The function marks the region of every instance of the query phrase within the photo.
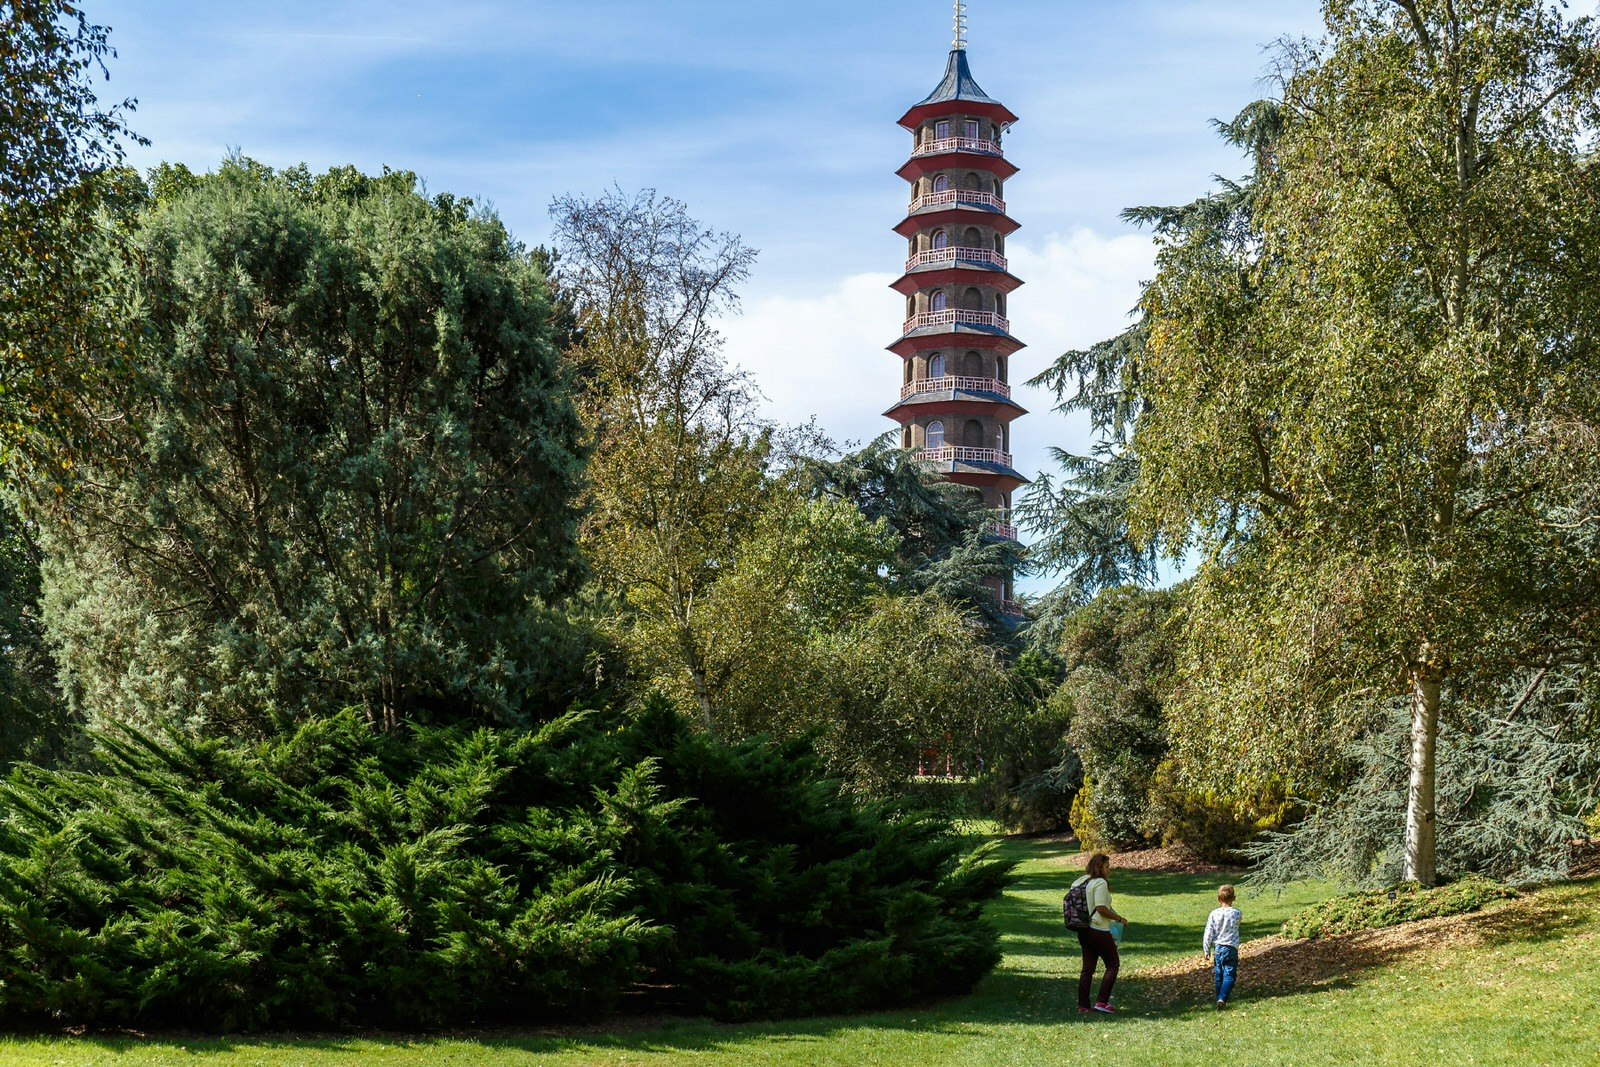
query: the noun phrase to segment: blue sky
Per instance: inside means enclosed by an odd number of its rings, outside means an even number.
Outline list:
[[[817,421],[838,440],[863,440],[893,426],[880,416],[897,394],[899,362],[882,348],[894,339],[903,304],[887,287],[905,246],[889,229],[903,215],[907,188],[894,174],[910,143],[893,121],[938,82],[948,52],[951,14],[948,0],[818,0],[797,4],[731,0],[454,1],[374,0],[87,0],[90,17],[113,28],[112,95],[139,98],[134,124],[153,144],[132,154],[140,167],[170,159],[208,170],[233,148],[271,165],[390,167],[417,170],[431,188],[487,200],[522,240],[545,240],[548,202],[558,193],[653,187],[685,201],[705,223],[741,233],[761,254],[739,317],[725,324],[729,356],[753,372],[780,422]],[[1179,202],[1204,191],[1212,173],[1237,175],[1243,162],[1218,142],[1207,124],[1261,95],[1272,40],[1320,30],[1315,0],[978,0],[970,5],[970,59],[978,81],[1020,116],[1006,150],[1023,171],[1006,185],[1010,212],[1024,228],[1007,243],[1013,271],[1028,283],[1010,300],[1014,332],[1031,345],[1013,363],[1017,381],[1060,354],[1118,331],[1153,260],[1149,240],[1116,217],[1129,204]],[[1048,412],[1048,397],[1026,393],[1018,399],[1033,412],[1013,429],[1018,466],[1031,475],[1045,462],[1045,446],[1085,447],[1086,427]]]

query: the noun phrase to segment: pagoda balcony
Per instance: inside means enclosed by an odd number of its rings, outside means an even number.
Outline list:
[[[963,391],[996,394],[1009,399],[1011,395],[1009,384],[993,378],[958,376],[944,376],[910,382],[903,385],[900,396],[902,400],[919,394],[930,393]]]
[[[980,264],[1004,271],[1008,269],[1007,258],[992,250],[974,247],[946,246],[948,247],[927,249],[911,256],[906,262],[905,269],[908,273],[920,267],[942,264]]]
[[[908,209],[908,213],[914,213],[925,208],[959,204],[970,204],[994,209],[1003,214],[1006,210],[1005,201],[994,194],[976,190],[949,189],[919,196],[912,201]]]
[[[998,538],[1015,542],[1019,541],[1017,527],[1011,521],[1009,508],[994,508],[991,512],[991,518],[985,528],[987,533]]]
[[[912,156],[916,157],[953,152],[972,152],[998,156],[1003,154],[1000,146],[997,142],[985,139],[964,137],[947,137],[926,141],[915,146]]]
[[[983,463],[994,464],[1008,468],[1012,467],[1012,454],[993,448],[957,446],[944,446],[937,448],[926,448],[918,451],[917,458],[923,461],[933,463]]]
[[[907,334],[920,329],[944,326],[968,326],[997,329],[1003,333],[1010,335],[1010,325],[1008,319],[994,312],[954,309],[948,309],[943,311],[919,313],[906,319],[901,333]]]

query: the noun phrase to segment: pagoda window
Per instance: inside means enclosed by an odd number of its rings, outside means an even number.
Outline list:
[[[981,177],[975,172],[969,172],[961,178],[961,188],[971,191],[981,191],[983,187]]]
[[[1007,382],[1007,360],[1003,357],[997,357],[996,362],[997,378],[1002,383]]]
[[[964,444],[969,447],[983,447],[984,441],[984,432],[982,423],[976,419],[968,419],[964,428]]]
[[[967,120],[965,123],[965,136],[970,139],[974,140],[979,139],[979,123],[974,120]]]
[[[963,297],[964,310],[980,311],[984,310],[983,305],[983,296],[980,290],[974,287],[969,287],[965,292]]]
[[[932,236],[932,247],[935,249],[943,249],[949,246],[949,237],[947,232],[943,230],[936,230]]]
[[[925,432],[925,447],[929,449],[935,449],[944,447],[944,426],[942,422],[936,420],[929,423]]]
[[[911,360],[904,361],[904,383],[909,384],[913,379],[913,365]]]
[[[967,351],[963,358],[963,374],[968,377],[982,377],[982,357],[977,351]]]
[[[931,310],[936,313],[945,311],[948,307],[948,297],[944,290],[935,290],[931,296]]]
[[[936,122],[934,129],[934,136],[936,140],[942,140],[951,137],[951,125],[947,119]]]
[[[1003,317],[1006,313],[1005,298],[1004,295],[996,295],[996,312]]]
[[[945,359],[942,353],[934,353],[930,358],[928,364],[928,377],[931,379],[940,378],[945,376]]]
[[[908,296],[906,312],[908,318],[913,316],[917,313],[915,297],[913,296]]]
[[[949,190],[950,185],[948,176],[941,174],[936,176],[933,180],[932,188],[935,193],[941,193]]]
[[[975,248],[983,248],[981,232],[975,227],[968,227],[963,237],[963,244],[968,247]]]

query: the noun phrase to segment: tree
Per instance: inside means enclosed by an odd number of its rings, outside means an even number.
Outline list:
[[[20,761],[49,762],[66,752],[73,724],[62,708],[55,686],[54,664],[47,647],[38,608],[40,554],[27,526],[9,505],[0,500],[0,766]]]
[[[1059,646],[1066,676],[1049,701],[1069,723],[1065,740],[1080,766],[1084,791],[1073,826],[1087,843],[1129,846],[1159,835],[1149,819],[1151,781],[1168,748],[1162,709],[1171,687],[1179,595],[1169,590],[1151,591],[1125,586],[1103,592],[1069,617]]]
[[[1014,574],[1024,563],[1018,543],[993,536],[989,530],[993,515],[975,490],[949,481],[916,459],[915,452],[895,447],[888,433],[857,450],[837,457],[801,456],[794,471],[801,491],[813,498],[851,502],[867,519],[883,521],[894,536],[894,551],[885,568],[890,589],[903,593],[931,592],[962,606],[985,623],[992,640],[1002,645],[1012,643],[1016,629],[1014,620],[1004,615],[990,583]]]
[[[1600,93],[1594,26],[1528,0],[1489,0],[1468,6],[1429,0],[1342,0],[1325,4],[1326,45],[1292,45],[1283,54],[1283,122],[1245,242],[1226,248],[1176,235],[1161,250],[1158,277],[1145,294],[1144,411],[1133,438],[1141,469],[1132,497],[1131,529],[1175,547],[1197,541],[1204,554],[1175,714],[1190,717],[1190,767],[1234,766],[1241,735],[1259,741],[1261,757],[1330,743],[1374,695],[1403,691],[1411,706],[1404,875],[1430,885],[1436,878],[1435,748],[1444,704],[1492,685],[1516,669],[1588,663],[1596,646],[1595,561],[1572,533],[1599,520],[1590,491],[1600,465],[1600,354],[1596,350],[1600,185],[1587,153]]]
[[[103,257],[113,296],[106,311],[131,346],[137,374],[103,398],[118,417],[73,494],[43,513],[44,605],[71,701],[96,719],[144,721],[174,717],[199,728],[259,732],[356,704],[379,726],[438,715],[521,721],[528,706],[569,699],[576,684],[571,633],[547,608],[577,583],[573,506],[580,469],[577,419],[547,334],[548,292],[533,261],[496,220],[449,194],[425,199],[409,172],[370,177],[344,167],[313,178],[302,167],[279,173],[237,158],[207,177],[170,167],[154,175],[154,192],[131,226],[132,258]]]
[[[0,456],[33,477],[60,481],[71,469],[72,443],[99,425],[86,416],[93,397],[93,379],[114,368],[116,351],[103,346],[90,358],[92,323],[84,313],[93,303],[94,279],[82,270],[82,256],[95,235],[95,210],[121,194],[124,176],[117,170],[124,140],[137,140],[124,123],[132,101],[103,110],[95,98],[93,80],[113,54],[105,27],[92,24],[76,5],[65,0],[0,0]]]
[[[567,355],[581,389],[581,409],[591,449],[583,542],[599,582],[617,608],[609,626],[645,674],[658,673],[668,656],[687,681],[704,729],[717,730],[717,707],[729,675],[710,606],[710,591],[733,566],[741,544],[783,504],[771,479],[773,432],[755,414],[755,392],[743,374],[727,367],[713,323],[718,314],[737,308],[736,286],[746,275],[755,255],[735,235],[705,230],[678,201],[647,191],[630,198],[617,190],[595,199],[561,197],[551,205],[565,286],[577,311],[581,341]]]
[[[962,609],[933,593],[874,597],[850,623],[817,633],[813,654],[821,671],[813,698],[796,709],[797,725],[819,731],[818,750],[836,773],[847,774],[859,788],[880,793],[894,793],[908,775],[919,750],[933,749],[960,773],[977,774],[1005,741],[1008,728],[1014,724],[1021,694],[1001,655]]]

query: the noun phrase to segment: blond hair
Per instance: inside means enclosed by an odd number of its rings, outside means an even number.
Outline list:
[[[1224,905],[1232,905],[1235,900],[1235,889],[1233,885],[1229,884],[1224,884],[1217,890],[1217,898],[1219,902]]]

